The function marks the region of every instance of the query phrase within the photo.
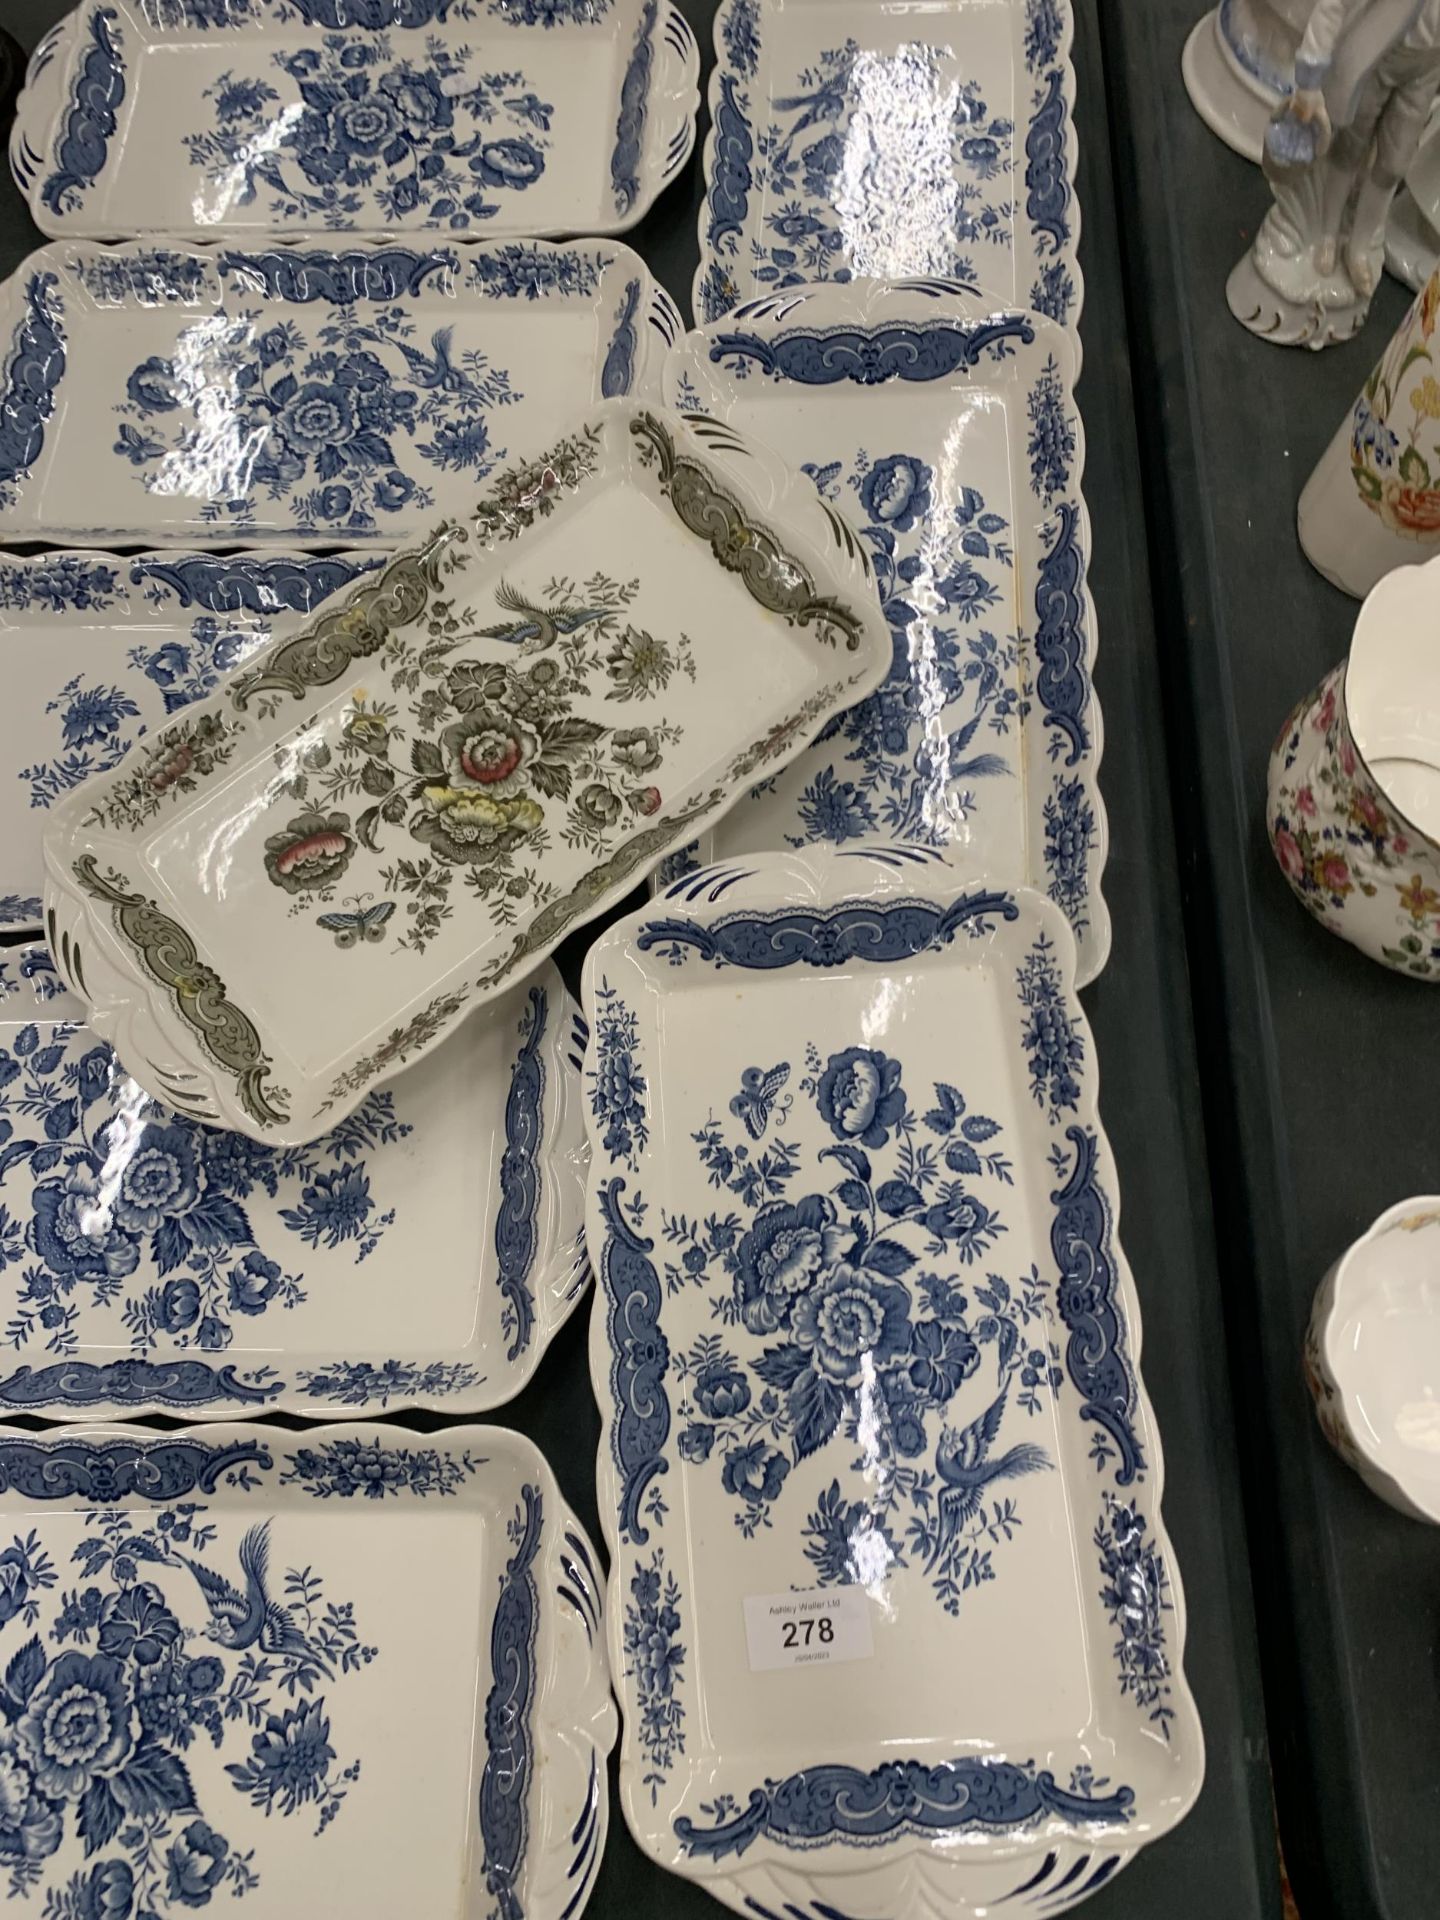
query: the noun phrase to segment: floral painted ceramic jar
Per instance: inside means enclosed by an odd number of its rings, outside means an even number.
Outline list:
[[[1322,1430],[1341,1457],[1379,1497],[1411,1517],[1440,1524],[1440,1197],[1408,1198],[1385,1212],[1327,1273],[1316,1295],[1304,1351],[1305,1372]]]
[[[1290,716],[1275,745],[1269,768],[1267,826],[1276,858],[1294,893],[1321,923],[1384,964],[1419,979],[1440,980],[1440,647],[1436,646],[1436,614],[1440,604],[1440,560],[1421,569],[1397,571],[1381,582],[1360,611],[1348,661],[1332,671]]]
[[[1390,342],[1302,491],[1297,515],[1300,543],[1314,566],[1341,589],[1361,599],[1391,569],[1424,562],[1440,549],[1440,339],[1435,336],[1440,314],[1440,268],[1436,267]]]

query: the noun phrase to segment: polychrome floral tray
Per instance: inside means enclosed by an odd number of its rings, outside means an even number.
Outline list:
[[[945,849],[957,869],[1037,886],[1064,910],[1077,941],[1082,986],[1103,968],[1110,944],[1110,919],[1100,890],[1108,836],[1098,777],[1104,727],[1091,677],[1097,637],[1087,574],[1091,528],[1081,488],[1085,440],[1074,400],[1075,354],[1070,336],[1040,315],[997,309],[947,282],[834,284],[770,295],[683,339],[665,360],[665,398],[673,405],[698,408],[786,449],[828,499],[847,503],[863,523],[893,640],[894,660],[886,685],[722,821],[703,849],[666,862],[667,878],[700,859],[729,859],[767,848],[882,838]]]
[[[762,292],[819,280],[935,276],[959,280],[1007,305],[1028,307],[1074,329],[1083,294],[1077,255],[1080,218],[1075,192],[1074,76],[1070,58],[1073,22],[1069,0],[942,0],[922,8],[857,5],[851,0],[721,0],[714,27],[716,63],[710,82],[711,129],[705,148],[706,199],[699,217],[700,259],[692,294],[696,318],[708,322]]]
[[[905,848],[773,855],[688,876],[600,938],[586,960],[591,1160],[587,1231],[599,1282],[591,1328],[592,1375],[603,1414],[599,1504],[612,1552],[611,1656],[625,1717],[620,1786],[628,1823],[646,1851],[744,1913],[951,1914],[1028,1894],[1055,1911],[1090,1892],[1187,1812],[1204,1774],[1201,1728],[1182,1670],[1184,1615],[1159,1505],[1162,1459],[1138,1368],[1140,1330],[1133,1283],[1117,1241],[1115,1173],[1097,1115],[1094,1043],[1074,992],[1074,942],[1060,910],[1034,892],[961,879],[933,857]]]
[[[0,557],[0,656],[6,691],[0,721],[0,928],[40,928],[42,870],[41,829],[54,805],[90,775],[114,768],[137,737],[172,713],[215,690],[223,676],[272,638],[291,631],[329,595],[380,564],[379,554],[352,551],[326,557],[261,554],[146,553],[127,560],[95,551]]]
[[[62,989],[46,948],[12,951],[0,982],[0,1413],[113,1417],[141,1412],[215,1416],[271,1410],[305,1414],[426,1407],[475,1413],[516,1395],[588,1284],[582,1225],[586,1163],[579,1081],[585,1029],[552,964],[501,1000],[452,1044],[398,1078],[312,1146],[277,1151],[197,1123],[148,1099],[85,1022],[85,1007]],[[339,914],[332,965],[365,938],[363,912]]]
[[[637,256],[614,241],[559,246],[530,240],[428,250],[363,244],[335,251],[309,245],[256,251],[54,244],[33,254],[0,289],[0,536],[16,539],[160,546],[252,542],[329,547],[417,538],[443,513],[464,511],[488,475],[545,443],[562,423],[598,399],[650,393],[660,356],[681,332],[677,311]]]
[[[575,1920],[589,1896],[608,1826],[605,1757],[615,1738],[595,1557],[534,1443],[507,1429],[459,1426],[427,1439],[383,1423],[290,1430],[251,1424],[150,1434],[124,1427],[0,1433],[0,1835],[0,1874],[13,1912],[66,1920],[181,1919],[200,1909],[282,1920],[310,1911],[374,1920],[405,1914]]]
[[[494,236],[619,232],[635,224],[688,159],[695,139],[699,61],[694,35],[670,0],[324,0],[88,0],[32,58],[10,143],[11,168],[38,226],[49,234],[103,238],[159,233],[199,239],[279,239],[331,229],[376,236],[423,232]]]
[[[615,401],[581,420],[536,461],[506,470],[468,515],[351,588],[298,635],[258,653],[216,696],[187,710],[58,808],[46,836],[47,927],[62,974],[91,1003],[93,1024],[143,1086],[174,1107],[273,1144],[305,1142],[354,1111],[373,1086],[432,1047],[467,1012],[531,972],[567,931],[595,916],[744,792],[761,770],[779,771],[825,723],[880,682],[891,651],[865,546],[843,517],[773,455],[717,420],[688,422]],[[368,935],[337,960],[332,922],[364,912]]]

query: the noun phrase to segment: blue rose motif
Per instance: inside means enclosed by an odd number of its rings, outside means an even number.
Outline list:
[[[545,165],[543,153],[529,141],[518,136],[484,144],[478,155],[470,161],[470,169],[486,184],[494,188],[507,187],[522,191],[540,177]]]
[[[278,418],[278,426],[288,446],[298,455],[317,455],[329,447],[341,448],[354,436],[355,416],[353,399],[347,387],[308,380],[283,403]]]
[[[708,1460],[713,1447],[715,1432],[713,1427],[699,1423],[692,1423],[681,1432],[677,1443],[681,1458],[693,1464],[701,1464]]]
[[[987,135],[976,135],[962,141],[959,148],[960,158],[985,177],[991,177],[1001,158],[999,142]]]
[[[789,1324],[795,1301],[813,1285],[823,1269],[834,1264],[852,1236],[837,1224],[834,1204],[827,1196],[809,1195],[794,1204],[778,1199],[760,1208],[750,1229],[743,1235],[736,1253],[736,1290],[742,1322],[752,1334],[767,1334]]]
[[[931,468],[912,456],[897,454],[877,461],[865,477],[860,490],[862,503],[869,518],[876,524],[907,532],[928,512],[931,504]]]
[[[224,1670],[222,1662],[214,1656],[202,1656],[188,1662],[184,1670],[184,1677],[187,1689],[191,1696],[198,1699],[209,1696],[218,1690],[224,1679]]]
[[[280,1287],[282,1271],[278,1264],[257,1251],[250,1251],[231,1271],[228,1290],[229,1305],[233,1310],[249,1315],[261,1315]]]
[[[191,1907],[203,1906],[209,1902],[212,1892],[225,1875],[230,1843],[201,1819],[191,1822],[171,1845],[167,1857],[167,1892],[170,1899]]]
[[[838,1139],[877,1148],[887,1144],[890,1129],[904,1117],[908,1102],[900,1082],[901,1064],[877,1050],[851,1047],[831,1056],[817,1086],[816,1099],[822,1117]]]
[[[150,653],[146,660],[144,671],[147,677],[162,688],[173,686],[190,671],[190,651],[179,642],[171,641],[164,644]]]
[[[832,183],[842,170],[845,153],[844,143],[838,134],[830,133],[802,151],[801,160],[804,172],[806,192],[816,199],[827,199],[831,191]]]
[[[191,1278],[179,1278],[167,1282],[161,1291],[158,1313],[159,1322],[166,1332],[178,1333],[193,1325],[199,1315],[200,1295],[198,1283]]]
[[[364,159],[373,158],[400,130],[400,117],[393,102],[382,93],[371,94],[367,91],[354,98],[341,100],[334,108],[330,116],[331,142],[336,151]]]
[[[753,1506],[767,1504],[778,1496],[789,1471],[789,1464],[784,1454],[758,1440],[728,1451],[722,1470],[722,1483],[726,1491]]]
[[[290,343],[286,329],[282,326],[275,326],[263,331],[256,344],[261,367],[268,367],[282,361],[289,351]]]
[[[770,217],[769,226],[783,239],[797,242],[821,231],[822,224],[814,215],[804,212],[797,203]]]
[[[971,1260],[997,1229],[995,1214],[980,1201],[956,1186],[948,1195],[931,1206],[924,1216],[926,1226],[939,1239],[954,1244],[962,1259]]]
[[[176,391],[176,372],[170,361],[158,356],[151,356],[132,371],[127,382],[127,397],[147,413],[169,412],[177,409],[181,403]]]
[[[54,1661],[32,1695],[16,1727],[17,1746],[32,1769],[36,1789],[50,1798],[78,1800],[94,1779],[105,1778],[121,1770],[133,1750],[132,1711],[120,1663],[105,1655],[66,1651]]]
[[[791,1327],[795,1341],[809,1350],[816,1369],[841,1385],[857,1384],[868,1361],[878,1370],[908,1350],[910,1296],[903,1286],[842,1262],[801,1299],[795,1309]]]
[[[0,1626],[5,1625],[19,1613],[29,1594],[28,1562],[19,1549],[13,1546],[0,1553]]]
[[[37,1790],[33,1767],[18,1746],[15,1734],[8,1727],[0,1730],[0,1860],[8,1864],[46,1859],[58,1849],[63,1829],[63,1808]]]
[[[636,1640],[634,1655],[637,1677],[642,1693],[667,1697],[672,1693],[675,1675],[684,1660],[684,1647],[674,1637],[680,1623],[673,1608],[652,1606],[645,1613]]]
[[[417,137],[449,129],[454,123],[453,107],[442,91],[435,73],[403,66],[385,75],[379,84],[379,91],[389,99],[408,132]]]
[[[392,469],[373,484],[373,496],[376,506],[384,511],[398,511],[408,502],[415,490],[414,481],[397,469]]]
[[[193,1137],[179,1125],[145,1128],[138,1148],[122,1171],[112,1207],[116,1224],[130,1233],[155,1232],[165,1219],[187,1211],[199,1196],[199,1177]]]
[[[744,1373],[732,1366],[718,1363],[701,1369],[695,1380],[694,1397],[699,1410],[711,1420],[721,1420],[743,1412],[750,1402],[750,1388]]]
[[[207,1351],[219,1351],[229,1347],[233,1338],[233,1331],[229,1325],[212,1313],[201,1318],[196,1336],[199,1347]]]
[[[168,1607],[160,1590],[154,1583],[141,1581],[107,1600],[102,1616],[98,1642],[101,1653],[120,1659],[130,1657],[140,1666],[154,1665],[180,1638],[179,1621]]]
[[[72,1170],[65,1180],[40,1181],[31,1195],[31,1217],[26,1240],[47,1269],[62,1280],[130,1276],[140,1263],[137,1242],[115,1226],[105,1224],[93,1167],[83,1163]]]
[[[885,1376],[882,1389],[890,1421],[890,1432],[897,1453],[905,1458],[917,1458],[926,1451],[928,1443],[922,1411],[915,1398],[906,1373],[902,1371]]]
[[[330,1729],[321,1701],[317,1700],[267,1716],[262,1730],[253,1737],[249,1769],[256,1777],[256,1792],[262,1793],[267,1804],[278,1799],[283,1813],[290,1814],[302,1803],[318,1798],[335,1752],[329,1741]]]
[[[911,1332],[911,1357],[907,1370],[910,1381],[918,1394],[939,1406],[952,1397],[963,1380],[968,1379],[979,1365],[980,1349],[964,1330],[932,1320],[916,1323]]]
[[[350,513],[353,501],[350,488],[342,484],[332,484],[325,487],[319,495],[319,518],[338,520]]]

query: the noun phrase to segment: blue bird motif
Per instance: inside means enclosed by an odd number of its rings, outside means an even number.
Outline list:
[[[434,331],[431,340],[432,356],[402,341],[394,342],[409,365],[415,383],[422,388],[438,389],[451,394],[469,393],[478,395],[480,390],[468,374],[453,364],[450,353],[454,328],[447,326]]]
[[[256,1645],[263,1652],[295,1660],[333,1678],[333,1669],[297,1627],[289,1611],[269,1598],[266,1588],[270,1522],[266,1520],[249,1528],[239,1547],[240,1570],[244,1580],[243,1592],[216,1571],[187,1556],[182,1557],[197,1581],[211,1616],[205,1637],[222,1647],[239,1652]]]
[[[502,580],[495,594],[497,604],[519,617],[515,620],[476,630],[479,637],[493,638],[518,647],[527,654],[546,650],[555,645],[559,638],[571,635],[587,624],[603,618],[605,609],[564,604],[547,610],[526,599],[520,591]]]
[[[1022,1441],[995,1460],[987,1458],[1001,1427],[1008,1391],[1008,1382],[985,1412],[963,1429],[942,1428],[935,1461],[943,1485],[938,1498],[938,1531],[926,1564],[926,1571],[931,1570],[951,1546],[961,1530],[979,1511],[987,1487],[993,1482],[1049,1469],[1053,1465],[1042,1447]]]

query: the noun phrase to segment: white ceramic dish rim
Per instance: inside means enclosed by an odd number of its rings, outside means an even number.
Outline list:
[[[1350,1443],[1375,1478],[1397,1491],[1395,1503],[1440,1525],[1440,1472],[1422,1478],[1398,1470],[1395,1458],[1374,1441],[1372,1424],[1366,1419],[1356,1399],[1357,1385],[1351,1363],[1354,1354],[1339,1337],[1358,1312],[1344,1296],[1356,1262],[1373,1244],[1410,1217],[1422,1213],[1440,1216],[1440,1194],[1410,1196],[1389,1206],[1343,1254],[1331,1274],[1328,1308],[1323,1312],[1318,1330],[1320,1359],[1339,1396],[1342,1422]]]
[[[855,329],[873,335],[886,324],[962,323],[976,330],[1022,321],[1036,337],[1020,351],[1059,356],[1075,445],[1068,484],[1041,513],[1033,487],[1028,497],[1036,510],[1035,524],[1027,532],[1035,549],[1057,510],[1074,512],[1084,568],[1077,598],[1085,639],[1084,659],[1073,664],[1084,675],[1085,697],[1081,716],[1091,736],[1079,772],[1094,821],[1095,843],[1089,855],[1086,903],[1089,927],[1079,947],[1078,984],[1085,988],[1104,970],[1112,945],[1112,924],[1102,885],[1109,851],[1108,816],[1099,780],[1104,748],[1104,715],[1093,679],[1098,650],[1097,619],[1088,575],[1093,544],[1091,522],[1083,488],[1086,448],[1083,419],[1073,397],[1080,357],[1077,336],[1039,314],[993,305],[960,282],[925,279],[892,281],[858,280],[812,284],[746,302],[718,321],[689,330],[669,351],[662,366],[662,397],[668,401],[681,371],[707,354],[707,346],[744,325],[768,342],[793,331],[828,335]],[[701,862],[749,856],[727,852],[723,823],[701,843]],[[1066,762],[1039,752],[1021,756],[1023,774]],[[743,398],[746,404],[774,390],[773,383],[758,371]],[[1033,566],[1028,614],[1033,619],[1043,567]],[[958,871],[964,871],[964,849],[945,850]],[[1036,723],[1040,746],[1049,727],[1041,714]],[[1038,685],[1031,702],[1032,714],[1042,709]],[[1045,891],[1038,876],[1027,875],[1024,882]],[[1017,494],[1023,489],[1018,467],[1013,476]],[[976,368],[975,383],[983,387],[985,374]],[[1003,366],[1014,366],[1015,354],[1008,351]],[[1033,847],[1038,833],[1028,832],[1027,840]]]
[[[89,256],[145,262],[158,253],[219,268],[311,256],[326,263],[371,257],[382,267],[401,260],[422,277],[436,266],[455,272],[483,255],[503,252],[518,242],[481,239],[462,243],[435,235],[433,244],[407,244],[367,238],[350,239],[342,232],[332,240],[298,237],[254,248],[231,244],[130,240],[107,244],[79,237],[47,241],[24,259],[0,285],[0,342],[6,343],[0,374],[11,390],[0,389],[0,404],[15,399],[14,380],[35,323],[28,295],[39,276],[53,273],[63,286],[65,268]],[[143,528],[63,526],[47,518],[22,519],[18,511],[45,461],[45,435],[69,362],[68,352],[56,359],[41,342],[28,372],[34,376],[23,397],[25,415],[33,414],[40,445],[27,464],[0,469],[0,485],[16,489],[18,498],[0,509],[0,537],[73,549],[95,541],[108,548],[163,548],[257,553],[330,552],[354,544],[354,529],[316,530],[218,527],[215,543],[201,542],[193,525],[168,525],[163,518]],[[661,357],[684,330],[679,310],[643,260],[624,241],[603,237],[594,243],[607,260],[603,271],[638,282],[642,294],[633,319],[629,399],[649,398],[657,385]],[[526,250],[555,257],[577,250],[582,241],[541,239],[524,242]],[[386,529],[376,527],[375,551],[383,554],[417,542],[425,528],[385,541]],[[279,295],[267,295],[280,308],[291,303]]]
[[[638,187],[627,210],[608,221],[569,226],[496,225],[489,232],[516,238],[616,236],[633,228],[651,208],[662,191],[682,171],[695,145],[699,104],[700,53],[694,33],[673,0],[655,0],[655,19],[649,34],[652,51],[660,54],[659,79],[643,99],[641,142],[635,171]],[[74,114],[83,25],[112,4],[112,0],[80,0],[75,9],[47,33],[32,52],[16,102],[8,149],[10,170],[38,228],[48,236],[119,240],[132,237],[102,220],[71,219],[52,213],[43,200],[47,172],[57,154],[67,102]],[[390,224],[324,229],[337,237],[442,237],[444,230],[422,224]],[[91,122],[87,136],[101,145],[101,157],[85,184],[93,189],[106,169],[110,139],[124,137],[120,125],[109,132]],[[246,235],[257,244],[297,237],[297,228],[267,229],[257,226],[230,229],[238,241]],[[215,238],[213,226],[153,230],[152,236],[205,241]],[[149,25],[142,11],[127,16],[130,25]]]
[[[1183,1667],[1188,1618],[1182,1578],[1163,1516],[1164,1455],[1141,1368],[1143,1327],[1134,1278],[1119,1239],[1120,1209],[1113,1156],[1098,1113],[1098,1067],[1093,1038],[1074,987],[1074,943],[1062,914],[1046,898],[1024,887],[986,889],[983,878],[961,879],[940,865],[920,862],[914,849],[858,848],[815,858],[815,851],[754,856],[687,875],[610,928],[585,957],[583,1004],[592,1003],[594,980],[608,950],[621,952],[665,900],[683,903],[690,919],[716,922],[742,907],[764,912],[810,904],[829,907],[849,898],[946,900],[968,890],[1009,896],[1053,937],[1064,979],[1067,1017],[1089,1040],[1078,1109],[1070,1119],[1093,1133],[1115,1286],[1110,1301],[1119,1318],[1132,1386],[1131,1429],[1143,1436],[1149,1476],[1134,1504],[1143,1507],[1154,1547],[1162,1555],[1173,1598],[1172,1654],[1168,1676],[1174,1689],[1176,1733],[1194,1755],[1190,1776],[1165,1806],[1162,1819],[1116,1831],[1100,1823],[1092,1837],[1117,1857],[1076,1889],[1080,1898],[1181,1822],[1201,1791],[1205,1766],[1203,1726]],[[618,1419],[603,1250],[609,1237],[601,1207],[600,1123],[586,1110],[592,1153],[586,1230],[596,1279],[589,1332],[590,1376],[603,1423],[597,1457],[597,1500],[609,1561],[610,1663],[621,1710],[620,1796],[632,1837],[658,1864],[698,1881],[737,1910],[753,1912],[755,1895],[784,1904],[786,1879],[815,1893],[819,1875],[785,1861],[829,1859],[833,1849],[813,1844],[807,1855],[788,1854],[761,1835],[760,1866],[726,1867],[711,1859],[663,1857],[653,1850],[637,1805],[640,1769],[622,1633],[628,1555],[618,1523],[621,1487],[616,1458]],[[973,1860],[906,1832],[883,1850],[904,1869],[937,1853],[954,1882],[928,1912],[956,1912]],[[873,1885],[878,1848],[874,1843],[838,1862],[824,1880],[828,1898],[866,1874]],[[987,1845],[985,1858],[1027,1861],[1054,1844],[1019,1833]],[[1027,1885],[1037,1887],[1055,1869],[1043,1868]],[[856,871],[863,861],[871,867],[868,887]],[[645,1331],[633,1319],[627,1323],[633,1341]]]
[[[500,1192],[494,1225],[475,1254],[477,1291],[489,1287],[526,1296],[532,1318],[527,1338],[512,1360],[500,1344],[490,1357],[480,1345],[439,1353],[406,1355],[399,1365],[424,1381],[431,1369],[458,1366],[481,1378],[416,1388],[385,1372],[394,1362],[385,1354],[288,1352],[284,1339],[223,1358],[189,1347],[138,1355],[83,1340],[83,1311],[78,1354],[64,1359],[42,1354],[13,1367],[0,1361],[0,1421],[22,1415],[103,1421],[150,1415],[209,1422],[280,1413],[310,1418],[423,1411],[471,1417],[507,1404],[529,1384],[553,1340],[577,1308],[591,1279],[582,1230],[589,1151],[584,1132],[582,1063],[587,1034],[582,1014],[550,959],[493,1005],[489,1017],[513,1024],[506,1081],[495,1088],[470,1084],[478,1114],[457,1116],[469,1138],[477,1118],[507,1142],[495,1159]],[[0,1000],[0,1045],[14,1025],[88,1029],[85,1004],[70,992],[41,994],[23,1012],[9,1000]],[[545,996],[546,1029],[535,1047],[519,1038],[518,1012],[536,990]],[[503,1215],[512,1241],[510,1259],[524,1263],[504,1277],[498,1243]],[[25,958],[49,954],[42,942],[29,942],[8,951],[25,979]],[[530,1136],[532,1073],[540,1081],[539,1128]],[[9,1192],[4,1203],[22,1228],[31,1216]],[[260,1372],[289,1368],[293,1378],[268,1383],[255,1376]],[[328,1369],[335,1374],[335,1391],[321,1391],[315,1383]],[[308,1388],[299,1384],[296,1360],[312,1378]],[[526,1229],[535,1236],[527,1253],[522,1241]],[[388,1088],[403,1088],[403,1073]]]
[[[703,192],[697,212],[697,234],[700,256],[692,282],[691,305],[698,322],[708,315],[703,283],[711,266],[720,264],[721,257],[710,246],[709,231],[713,217],[711,203],[715,180],[715,157],[720,135],[722,105],[727,82],[732,86],[744,79],[731,67],[724,33],[738,5],[769,6],[772,0],[721,0],[713,22],[712,38],[715,61],[707,89],[709,126],[702,152]],[[1079,322],[1084,303],[1084,279],[1078,255],[1082,227],[1080,202],[1075,187],[1079,149],[1074,120],[1076,85],[1073,61],[1074,17],[1070,0],[1058,0],[1062,28],[1053,65],[1058,68],[1066,129],[1064,174],[1070,229],[1068,243],[1047,257],[1064,264],[1072,280],[1073,296],[1063,325],[1074,337],[1076,354],[1075,377],[1080,373]],[[735,227],[742,244],[749,231],[744,214]],[[1017,15],[1025,0],[1005,0]],[[746,172],[747,211],[749,189],[754,186],[753,174]],[[977,284],[967,290],[985,297],[984,286]],[[745,300],[756,297],[742,286],[738,290]],[[1025,306],[1018,296],[1002,305]]]
[[[162,1100],[212,1124],[231,1126],[269,1144],[301,1143],[334,1125],[364,1097],[365,1085],[337,1092],[320,1108],[326,1075],[294,1073],[292,1116],[267,1125],[247,1109],[244,1073],[208,1051],[198,1031],[179,1011],[179,994],[149,979],[134,940],[121,940],[108,912],[81,892],[71,870],[76,858],[94,855],[89,814],[138,765],[136,754],[184,744],[212,720],[230,722],[231,692],[237,679],[260,675],[281,647],[292,647],[321,625],[338,629],[353,602],[379,602],[407,571],[417,578],[427,555],[438,557],[463,531],[449,521],[426,542],[392,557],[383,569],[328,601],[315,623],[259,652],[213,697],[181,710],[169,727],[154,731],[109,774],[94,777],[56,811],[46,835],[46,933],[62,975],[90,1005],[92,1028],[112,1044],[134,1078]],[[670,437],[678,456],[694,459],[712,484],[799,564],[813,595],[811,609],[841,602],[853,624],[853,647],[830,636],[838,667],[823,709],[810,712],[778,741],[772,727],[763,761],[777,771],[798,754],[834,712],[873,691],[888,668],[892,645],[880,611],[870,562],[853,528],[767,448],[719,422],[670,415],[627,400],[596,405],[572,425],[566,440],[593,426],[602,440],[645,422]],[[422,1058],[468,1014],[540,964],[568,933],[588,924],[654,868],[664,855],[746,791],[750,779],[737,776],[725,795],[678,823],[667,816],[608,859],[606,884],[572,889],[568,918],[547,909],[548,928],[528,949],[517,946],[478,981],[466,981],[463,963],[415,997],[429,1007],[404,1006],[414,1025],[430,1014],[428,1038],[388,1053],[383,1077]],[[497,479],[481,496],[476,509],[509,513],[505,489],[515,474],[544,470],[546,492],[558,484],[553,450]],[[292,707],[271,721],[244,721],[259,749],[293,733],[303,716]],[[244,1013],[252,1079],[269,1058],[259,1028]],[[176,938],[196,955],[190,935],[164,915],[161,944]],[[349,1055],[357,1060],[381,1034],[378,1028],[358,1038]],[[128,844],[114,834],[100,845],[112,863]],[[676,511],[683,537],[700,540]],[[221,1017],[232,1006],[219,982]],[[308,1085],[314,1097],[301,1114],[300,1097]],[[578,482],[581,489],[602,476],[598,468]],[[638,457],[624,442],[624,465]],[[494,565],[493,548],[479,565]]]
[[[609,1812],[606,1758],[615,1743],[619,1721],[609,1685],[603,1618],[605,1591],[592,1543],[563,1496],[551,1465],[533,1439],[509,1427],[465,1423],[424,1435],[385,1421],[331,1422],[291,1430],[259,1421],[228,1425],[184,1426],[162,1433],[115,1425],[56,1426],[33,1432],[0,1423],[0,1509],[21,1505],[33,1515],[41,1506],[15,1491],[11,1477],[17,1458],[31,1467],[46,1454],[129,1456],[135,1450],[181,1461],[179,1492],[126,1494],[141,1511],[205,1486],[201,1475],[227,1456],[249,1462],[251,1475],[271,1471],[277,1456],[338,1441],[447,1453],[485,1450],[482,1466],[506,1460],[519,1477],[536,1482],[542,1499],[541,1537],[528,1571],[537,1616],[527,1699],[532,1711],[531,1799],[559,1769],[559,1755],[567,1751],[589,1780],[585,1799],[556,1830],[576,1836],[569,1873],[547,1879],[536,1905],[529,1884],[536,1863],[526,1860],[524,1911],[536,1920],[577,1920],[590,1896],[604,1848]],[[218,1488],[224,1465],[215,1470],[219,1503],[272,1493],[279,1504],[287,1498],[280,1488]],[[82,1504],[60,1475],[40,1498]],[[480,1505],[474,1480],[454,1503]],[[507,1519],[498,1509],[487,1517],[502,1534]],[[378,1520],[394,1506],[365,1504]],[[113,1492],[95,1503],[108,1508],[118,1504]],[[527,1842],[537,1822],[528,1820]]]

